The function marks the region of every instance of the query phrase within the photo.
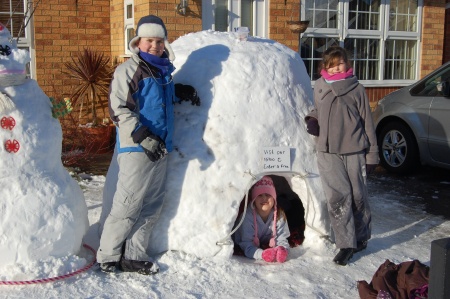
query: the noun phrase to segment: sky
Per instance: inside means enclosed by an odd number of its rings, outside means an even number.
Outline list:
[[[417,259],[429,266],[431,241],[449,236],[450,220],[424,213],[420,205],[411,205],[411,197],[383,187],[383,181],[368,179],[373,225],[372,237],[366,250],[356,254],[344,268],[331,262],[337,251],[333,243],[322,236],[330,233],[315,163],[314,139],[306,133],[302,119],[312,106],[311,89],[305,69],[298,54],[284,46],[269,40],[253,37],[241,42],[233,33],[204,31],[182,36],[172,44],[176,56],[174,82],[195,86],[202,101],[200,108],[186,103],[177,104],[174,141],[176,149],[169,158],[166,205],[151,237],[151,251],[161,271],[152,277],[129,273],[104,274],[94,266],[72,277],[68,274],[88,266],[95,258],[89,249],[84,248],[77,254],[44,258],[29,262],[0,265],[0,280],[13,282],[34,280],[67,275],[66,279],[29,285],[1,285],[0,297],[5,298],[358,298],[357,280],[370,281],[377,268],[387,259],[395,263]],[[293,188],[299,195],[308,213],[304,244],[290,250],[287,261],[280,265],[231,255],[231,245],[218,246],[216,242],[225,238],[231,230],[240,201],[254,178],[249,173],[259,176],[270,165],[276,168],[286,164],[289,169],[282,174],[292,179]],[[89,224],[86,229],[80,216],[78,232],[85,231],[82,243],[96,250],[99,243],[99,230],[113,192],[117,168],[113,162],[108,175],[72,173],[84,196],[84,202],[70,208],[75,216],[86,207]],[[43,171],[44,163],[38,163],[47,153],[36,141],[24,145],[23,152],[31,152],[26,145],[33,147],[33,155],[15,155],[15,164],[6,165],[20,172],[29,171],[30,158],[36,173],[44,173],[48,179],[60,182],[59,178],[69,176],[54,159],[52,171]],[[45,127],[50,120],[44,118],[34,119],[30,113],[22,113],[25,106],[18,106],[17,117],[24,124],[35,122]],[[33,93],[29,85],[10,87],[8,91],[13,102],[17,93],[30,102]],[[288,155],[276,155],[283,163],[265,163],[267,147],[277,150],[288,148]],[[16,188],[41,194],[34,180],[29,176]],[[33,232],[11,228],[9,234],[10,242],[20,243],[22,237]],[[60,207],[45,205],[51,210],[44,226],[53,227],[57,222],[50,215],[58,215]],[[5,175],[0,181],[2,189],[9,187]],[[67,238],[67,242],[77,244],[77,238]],[[39,130],[43,138],[49,138],[45,130]],[[69,206],[61,199],[57,199],[61,206]],[[65,182],[72,188],[74,182]],[[67,233],[62,226],[60,233]],[[51,238],[50,232],[43,237]]]

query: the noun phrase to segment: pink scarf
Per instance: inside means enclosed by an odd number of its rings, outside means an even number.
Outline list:
[[[353,76],[353,69],[351,68],[349,68],[346,73],[339,73],[332,75],[328,74],[326,70],[324,69],[322,69],[320,73],[325,80],[328,81],[336,81],[346,79]]]

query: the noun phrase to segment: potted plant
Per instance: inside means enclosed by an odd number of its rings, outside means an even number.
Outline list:
[[[114,69],[110,64],[110,58],[101,53],[91,49],[86,48],[74,56],[69,61],[64,63],[66,70],[62,72],[70,78],[78,81],[78,84],[74,86],[70,97],[74,112],[78,114],[78,118],[79,126],[85,137],[85,150],[90,152],[99,150],[99,148],[108,148],[111,139],[112,127],[99,120],[98,111],[102,109],[104,117],[107,103],[108,92]]]

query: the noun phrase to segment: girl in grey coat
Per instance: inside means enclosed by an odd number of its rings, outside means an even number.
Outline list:
[[[379,160],[376,136],[368,98],[364,88],[353,74],[345,49],[338,47],[331,47],[324,52],[322,64],[321,78],[316,81],[314,88],[314,100],[316,108],[305,117],[308,133],[317,137],[316,144],[318,167],[326,197],[328,210],[335,238],[336,245],[340,250],[333,261],[340,265],[345,265],[355,252],[361,251],[367,247],[367,242],[371,237],[371,218],[366,181],[367,174],[374,170]]]

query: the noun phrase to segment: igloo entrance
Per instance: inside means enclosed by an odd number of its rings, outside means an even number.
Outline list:
[[[290,234],[288,241],[291,248],[302,245],[305,238],[305,229],[312,229],[325,238],[330,238],[327,234],[319,229],[307,224],[306,219],[307,213],[306,208],[310,207],[307,201],[312,199],[307,191],[307,198],[302,199],[292,188],[290,180],[293,178],[307,179],[308,174],[304,175],[295,172],[283,173],[276,173],[262,173],[252,177],[249,183],[248,191],[245,194],[240,203],[235,221],[231,231],[228,235],[216,243],[219,246],[226,246],[233,245],[233,254],[243,256],[243,252],[240,248],[234,241],[234,234],[242,224],[246,211],[251,208],[251,191],[254,184],[264,176],[269,176],[274,183],[277,197],[277,206],[282,209],[286,217],[286,221],[289,228]]]

